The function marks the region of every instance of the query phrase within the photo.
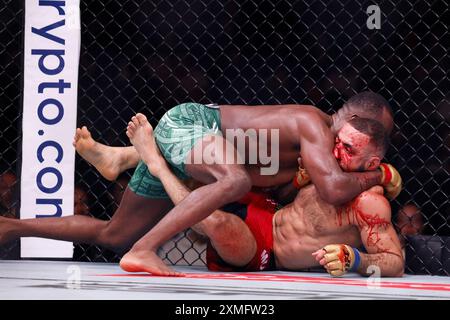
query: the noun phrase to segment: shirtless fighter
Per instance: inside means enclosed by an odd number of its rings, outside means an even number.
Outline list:
[[[211,213],[224,205],[238,200],[254,186],[270,187],[290,182],[297,171],[297,159],[300,155],[320,198],[329,204],[337,205],[347,202],[363,191],[381,183],[389,196],[395,197],[402,187],[391,178],[399,175],[392,166],[382,166],[383,170],[367,172],[343,172],[332,153],[336,134],[346,121],[354,117],[378,119],[390,133],[393,126],[392,113],[386,100],[373,92],[364,92],[353,97],[336,113],[330,116],[312,106],[298,105],[264,106],[223,106],[212,108],[194,103],[182,104],[171,109],[163,116],[154,132],[160,150],[178,177],[183,178],[189,176],[206,184],[191,193],[174,208],[159,179],[151,175],[143,162],[139,163],[123,196],[120,206],[110,221],[104,221],[88,217],[74,216],[69,217],[7,221],[0,219],[0,244],[18,237],[42,237],[76,242],[93,243],[121,252],[126,252],[119,265],[126,271],[144,271],[157,275],[180,275],[164,264],[157,254],[157,249],[177,233],[201,221]],[[280,171],[273,175],[261,175],[262,160],[255,164],[223,163],[224,152],[231,152],[231,160],[237,154],[235,141],[229,141],[219,132],[239,128],[245,131],[249,129],[279,129],[279,149]],[[83,156],[101,171],[109,162],[114,168],[114,153],[121,153],[135,165],[139,158],[135,148],[129,147],[110,152],[106,151],[99,159],[95,152]],[[207,154],[212,161],[191,161],[197,154]],[[142,114],[132,119],[137,126],[142,120]],[[85,137],[81,137],[75,144],[90,141]],[[214,149],[219,144],[224,149]],[[76,148],[83,155],[82,148]],[[270,138],[265,144],[271,144]],[[242,158],[247,159],[248,153]]]
[[[209,239],[207,250],[207,266],[212,271],[257,271],[278,269],[299,270],[321,265],[333,276],[340,276],[349,271],[355,271],[363,275],[371,275],[374,271],[374,266],[379,268],[380,276],[399,277],[404,273],[404,261],[399,240],[391,222],[391,209],[388,201],[383,195],[383,187],[376,186],[362,193],[353,200],[341,206],[335,206],[327,203],[320,198],[314,184],[302,188],[292,204],[278,210],[274,201],[260,193],[249,193],[237,203],[231,204],[215,212],[192,228]],[[353,170],[358,167],[367,170],[376,170],[375,158],[381,159],[387,147],[386,141],[383,137],[383,127],[376,121],[358,118],[351,120],[338,132],[333,152],[343,170]],[[144,121],[138,126],[131,125],[126,133],[138,150],[146,150],[140,155],[152,174],[160,179],[173,202],[177,206],[191,191],[171,172],[154,141],[149,123]],[[347,157],[348,151],[345,145],[350,145],[356,157]],[[367,253],[361,253],[358,249],[363,245]]]

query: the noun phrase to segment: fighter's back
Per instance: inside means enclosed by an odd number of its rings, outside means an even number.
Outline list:
[[[324,113],[314,106],[304,105],[247,106],[235,105],[220,105],[221,121],[221,129],[223,134],[226,135],[228,130],[231,134],[237,130],[241,129],[243,134],[250,136],[254,130],[257,134],[256,136],[259,147],[261,144],[268,145],[269,152],[272,140],[276,131],[278,132],[279,142],[280,167],[285,167],[296,166],[300,148],[300,137],[303,133],[305,126],[314,123],[318,126],[329,126],[329,116]],[[267,143],[260,138],[267,132]],[[247,144],[246,154],[248,157],[248,142]],[[268,131],[260,130],[264,129]]]
[[[330,124],[330,116],[313,106],[305,105],[248,106],[234,105],[220,105],[221,117],[221,130],[227,140],[233,143],[241,155],[245,154],[245,163],[255,185],[260,186],[268,186],[288,182],[294,175],[298,167],[298,161],[301,145],[301,136],[306,133],[308,127],[327,129]],[[270,174],[271,178],[261,175],[260,166],[268,167],[266,155],[273,161],[277,158],[279,168],[275,174]],[[245,150],[241,150],[238,140],[245,141]],[[257,162],[253,161],[257,157]]]

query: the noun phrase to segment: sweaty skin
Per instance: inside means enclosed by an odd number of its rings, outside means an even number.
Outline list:
[[[204,137],[201,143],[196,143],[186,158],[185,169],[188,175],[206,184],[191,193],[133,245],[129,252],[122,258],[121,265],[125,271],[139,271],[134,265],[142,265],[142,270],[159,275],[176,275],[156,254],[159,247],[179,232],[201,221],[221,206],[237,200],[250,190],[251,186],[274,186],[289,182],[296,170],[296,163],[301,145],[301,158],[306,169],[310,172],[311,180],[316,186],[321,198],[326,202],[336,205],[341,204],[381,181],[381,173],[376,171],[363,173],[347,173],[342,171],[332,153],[336,132],[352,115],[348,113],[337,113],[332,117],[311,106],[283,105],[285,106],[232,107],[222,106],[220,110],[222,127],[221,131],[225,134],[225,138],[219,135]],[[234,153],[237,146],[234,141],[227,140],[227,129],[240,129],[244,132],[248,129],[262,129],[257,124],[265,123],[267,129],[279,130],[280,145],[277,149],[282,168],[278,174],[262,176],[258,167],[249,163],[224,163],[220,161],[226,153],[226,158]],[[146,128],[150,125],[144,115],[138,113],[130,123],[136,126],[136,134],[130,139],[143,160],[147,142]],[[212,148],[211,156],[214,160],[211,164],[205,161],[194,163],[188,161],[197,154],[203,155],[205,151]],[[244,126],[244,123],[237,121],[236,116],[242,121],[246,119],[252,127]],[[155,214],[161,213],[151,210]]]
[[[293,203],[278,211],[274,216],[273,234],[274,238],[274,250],[276,258],[277,267],[281,269],[297,270],[318,265],[324,255],[322,253],[317,259],[312,253],[328,244],[346,244],[357,248],[363,245],[368,254],[361,253],[361,264],[358,272],[362,274],[368,274],[368,267],[373,264],[380,267],[382,276],[399,276],[403,275],[404,262],[401,249],[401,245],[391,222],[391,212],[389,203],[383,195],[383,188],[378,186],[364,192],[348,204],[340,207],[329,205],[319,198],[314,186],[311,185],[303,188]]]
[[[325,114],[316,107],[304,105],[258,106],[221,105],[221,130],[225,133],[227,129],[241,129],[245,131],[249,129],[278,129],[280,146],[279,155],[280,168],[276,175],[260,175],[260,164],[247,164],[246,169],[250,176],[254,186],[265,187],[279,186],[290,182],[298,169],[298,158],[302,158],[302,165],[311,173],[311,179],[318,189],[320,196],[326,201],[333,204],[341,204],[350,200],[363,191],[379,183],[382,175],[377,171],[369,172],[343,172],[332,153],[336,133],[345,120],[338,112],[332,116]],[[140,158],[139,154],[133,146],[127,147],[113,147],[107,146],[93,140],[88,130],[84,127],[77,130],[74,145],[81,156],[97,168],[106,179],[113,180],[124,170],[136,166]],[[389,131],[392,126],[392,119],[382,118],[383,122]],[[271,135],[268,135],[267,145],[271,143]],[[86,148],[94,143],[96,147]]]
[[[251,165],[247,164],[246,168],[250,175],[254,186],[265,187],[280,185],[290,182],[298,167],[298,158],[301,157],[303,165],[310,175],[312,181],[322,199],[331,204],[340,205],[349,201],[365,190],[380,183],[381,176],[379,171],[365,172],[344,172],[337,162],[333,152],[337,132],[343,125],[342,121],[326,114],[316,107],[303,105],[263,106],[234,106],[221,105],[221,109],[222,133],[229,129],[268,129],[275,128],[279,129],[280,152],[280,172],[273,176],[260,175],[260,165]]]
[[[391,222],[391,213],[389,203],[383,195],[383,187],[376,186],[361,194],[352,201],[343,206],[333,206],[323,201],[319,196],[315,187],[311,185],[302,189],[292,203],[277,212],[273,218],[274,251],[276,256],[277,268],[295,270],[317,266],[325,264],[323,256],[319,249],[329,244],[340,243],[356,247],[365,246],[367,254],[361,253],[361,263],[358,273],[365,275],[370,265],[376,265],[381,268],[381,276],[399,276],[403,274],[404,262],[399,241]],[[240,218],[220,210],[216,210],[213,214],[193,227],[194,230],[209,237],[212,244],[222,258],[229,263],[236,266],[243,266],[252,258],[256,250],[254,240],[246,224]],[[143,161],[147,163],[150,172],[160,179],[175,205],[181,202],[191,191],[173,174],[160,154],[154,142],[147,145]],[[341,137],[344,142],[352,142],[346,134],[344,128]]]
[[[222,125],[221,129],[226,137],[215,135],[204,138],[201,143],[196,143],[187,156],[185,170],[192,177],[206,184],[195,190],[174,208],[139,240],[122,259],[120,264],[123,269],[130,272],[143,271],[160,275],[179,275],[163,263],[156,253],[160,246],[178,233],[198,223],[223,205],[237,200],[250,190],[251,186],[275,186],[290,181],[295,171],[300,144],[302,145],[301,158],[307,170],[314,173],[310,174],[312,181],[316,186],[322,199],[329,203],[340,204],[381,181],[381,173],[377,171],[361,173],[347,173],[342,171],[332,153],[334,138],[338,130],[345,122],[339,121],[339,117],[328,116],[316,108],[308,106],[279,106],[277,110],[284,119],[290,119],[283,127],[280,118],[272,115],[267,118],[268,129],[273,128],[279,129],[280,145],[278,149],[281,161],[286,163],[280,174],[263,176],[253,170],[254,165],[247,166],[239,163],[224,163],[220,161],[226,153],[226,158],[235,153],[235,142],[227,140],[227,129],[237,129],[238,127],[230,128],[228,119],[234,114],[241,113],[241,118],[251,117],[262,120],[263,114],[274,114],[275,106],[239,107],[228,108],[224,106],[221,110]],[[144,161],[151,128],[145,116],[138,113],[128,125],[136,127],[135,134],[129,137],[140,156]],[[212,146],[214,151],[210,155],[218,161],[197,163],[188,161],[197,154],[201,155]],[[244,131],[252,128],[243,126],[235,122]],[[291,163],[288,158],[294,159]]]
[[[206,164],[194,165],[186,164],[186,169],[191,176],[208,184],[193,191],[174,208],[169,199],[157,199],[140,196],[127,187],[118,210],[109,221],[105,221],[85,216],[75,216],[56,218],[17,220],[0,218],[0,244],[22,237],[38,237],[86,243],[94,243],[121,252],[129,251],[121,261],[121,266],[127,271],[146,271],[156,275],[179,275],[164,264],[162,260],[156,255],[157,249],[174,235],[202,220],[223,205],[237,200],[251,188],[253,178],[259,178],[253,173],[249,174],[244,166],[239,164],[223,164],[215,162],[211,165]],[[354,190],[367,188],[377,180],[381,180],[381,174],[376,172],[351,174],[343,172],[332,155],[335,133],[351,114],[328,116],[307,106],[288,106],[266,107],[256,107],[253,115],[247,110],[242,110],[241,116],[262,118],[262,109],[268,112],[267,125],[281,130],[280,139],[286,139],[287,143],[282,142],[280,156],[286,163],[283,168],[295,167],[285,156],[297,158],[292,150],[298,151],[299,145],[302,144],[301,155],[305,166],[311,170],[318,169],[311,177],[318,188],[320,196],[325,202],[338,203],[358,192]],[[135,155],[123,157],[129,161],[125,165],[107,161],[109,156],[114,157],[113,153],[108,153],[99,145],[93,144],[89,133],[80,131],[74,144],[80,152],[100,170],[113,166],[118,166],[119,170],[111,170],[110,179],[123,168],[129,168],[130,163],[136,164],[136,159],[140,156],[135,148],[123,148]],[[149,125],[144,115],[138,115],[131,119],[139,132],[133,139],[133,143],[141,145],[141,158],[146,159],[145,151],[149,136],[146,132]],[[255,181],[255,185],[275,185],[281,181],[289,181],[293,176],[289,174],[266,177],[259,182]],[[213,140],[200,147],[200,151],[213,145],[215,141],[224,142],[222,137],[213,136]],[[284,123],[275,115],[279,112],[286,119],[287,130],[278,128]],[[229,123],[224,115],[225,129]],[[233,145],[226,140],[225,145]],[[346,192],[344,186],[351,191]],[[349,188],[352,184],[355,189]]]

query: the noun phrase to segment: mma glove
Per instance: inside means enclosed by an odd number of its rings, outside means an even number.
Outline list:
[[[379,167],[382,174],[381,183],[385,190],[385,194],[388,199],[391,200],[395,199],[398,196],[402,189],[402,179],[400,173],[390,164],[385,163],[381,163]]]
[[[330,275],[336,277],[341,276],[350,271],[356,271],[360,265],[361,260],[359,251],[356,249],[344,244],[330,244],[321,249],[326,252],[323,257],[326,262],[324,265],[325,268]]]
[[[300,156],[297,160],[299,165],[298,170],[295,175],[292,184],[293,182],[294,187],[299,190],[310,183],[311,183],[311,180],[309,175],[305,168],[303,168],[303,165]]]
[[[303,168],[299,168],[293,180],[293,186],[294,184],[295,188],[300,189],[309,184],[311,181],[310,177],[307,171]]]

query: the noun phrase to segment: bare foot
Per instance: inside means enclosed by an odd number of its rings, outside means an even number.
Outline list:
[[[91,134],[84,125],[81,129],[77,128],[73,143],[73,145],[80,156],[97,169],[102,176],[108,180],[113,181],[115,180],[121,172],[120,162],[121,163],[120,153],[113,147],[107,146],[96,141],[92,138]]]
[[[125,255],[124,255],[120,261],[120,266],[124,271],[131,272],[147,272],[157,276],[162,276],[181,277],[185,275],[183,273],[177,272],[167,266],[155,252],[148,250],[149,251],[135,252],[129,252]]]
[[[160,152],[155,140],[152,127],[145,116],[139,112],[135,117],[134,115],[128,125],[126,133],[130,140],[130,141],[138,152],[140,157],[147,166],[151,174],[158,177],[162,167],[167,166],[166,162]]]
[[[12,229],[11,222],[15,221],[15,219],[10,218],[0,217],[0,245],[4,245],[16,239],[15,238],[11,233],[12,233]]]

